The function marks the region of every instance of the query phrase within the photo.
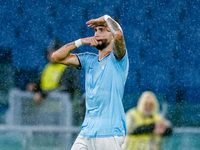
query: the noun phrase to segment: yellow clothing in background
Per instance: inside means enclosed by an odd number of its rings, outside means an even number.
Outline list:
[[[67,67],[66,65],[59,64],[55,64],[49,63],[49,65],[48,63],[43,71],[41,78],[41,89],[45,91],[52,90],[58,87],[61,77],[63,73]]]
[[[136,109],[131,109],[127,112],[126,116],[127,120],[127,136],[124,143],[124,147],[123,150],[159,150],[161,140],[161,136],[157,135],[149,134],[141,134],[135,135],[131,134],[134,130],[135,129],[139,126],[145,125],[149,125],[158,121],[162,121],[163,119],[161,115],[157,114],[155,114],[150,117],[145,117]]]
[[[163,136],[166,136],[171,134],[172,133],[171,126],[170,122],[163,117],[159,112],[159,104],[155,95],[155,94],[149,91],[145,91],[141,96],[139,100],[136,108],[133,108],[129,110],[126,114],[126,119],[127,133],[123,146],[123,150],[160,150]]]

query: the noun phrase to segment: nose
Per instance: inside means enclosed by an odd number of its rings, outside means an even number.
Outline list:
[[[100,32],[96,31],[94,36],[97,37],[99,36],[99,33]]]

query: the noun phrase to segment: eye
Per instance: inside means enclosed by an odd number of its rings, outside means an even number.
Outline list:
[[[104,28],[100,28],[101,33],[102,32],[106,30]]]

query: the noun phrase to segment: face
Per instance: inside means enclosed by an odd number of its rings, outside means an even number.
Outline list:
[[[98,45],[95,47],[99,50],[102,50],[108,46],[112,40],[113,38],[111,33],[108,29],[107,27],[103,26],[99,26],[94,28],[95,33],[95,37],[98,42]]]
[[[144,110],[147,114],[151,114],[154,108],[154,107],[153,103],[150,102],[146,102],[144,106]]]

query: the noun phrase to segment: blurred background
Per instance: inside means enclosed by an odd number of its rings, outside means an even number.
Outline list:
[[[26,104],[27,101],[31,101],[31,94],[25,91],[27,83],[34,79],[47,63],[45,54],[50,42],[55,39],[60,39],[64,44],[81,38],[93,36],[93,29],[87,28],[85,22],[92,18],[96,18],[106,14],[120,19],[121,26],[124,32],[125,40],[130,62],[129,74],[126,84],[123,101],[125,113],[131,108],[136,106],[138,99],[142,92],[148,90],[154,92],[158,99],[163,115],[172,122],[174,129],[173,135],[166,139],[163,145],[163,149],[170,150],[185,150],[187,149],[196,150],[200,148],[200,70],[200,7],[200,0],[119,0],[115,1],[107,0],[57,0],[0,0],[0,90],[0,149],[5,150],[37,149],[60,150],[69,149],[73,141],[80,129],[82,119],[73,114],[75,108],[80,106],[71,101],[64,101],[58,96],[55,98],[59,100],[58,108],[54,108],[49,112],[46,108],[51,108],[50,104],[45,105],[40,108],[31,103]],[[48,115],[53,116],[55,120],[58,113],[63,113],[56,123],[51,122],[35,123],[33,120],[35,115],[30,113],[34,110],[38,114],[38,120],[42,120]],[[83,46],[73,51],[76,53],[87,51],[97,53],[97,50],[88,46]],[[84,93],[84,72],[79,71],[82,94]],[[65,113],[70,114],[67,120],[63,124],[61,120],[66,117]],[[68,139],[68,145],[64,142],[58,139]],[[69,109],[65,110],[62,106],[69,105]],[[79,123],[73,123],[75,119],[80,119]],[[27,121],[28,117],[31,121]]]

